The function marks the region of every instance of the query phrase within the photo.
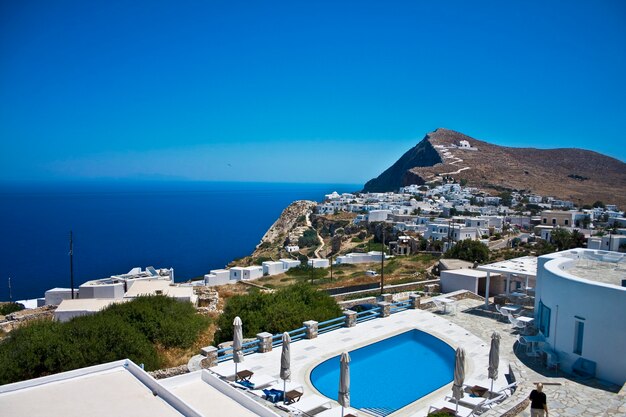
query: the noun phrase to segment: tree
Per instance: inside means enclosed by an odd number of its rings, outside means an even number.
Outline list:
[[[269,332],[273,334],[277,334],[301,327],[303,321],[309,320],[324,321],[341,316],[341,310],[333,298],[323,291],[318,291],[306,283],[299,283],[279,290],[274,293],[263,293],[256,291],[249,294],[231,297],[227,302],[225,309],[217,324],[219,328],[215,335],[214,344],[232,340],[233,330],[232,324],[235,317],[239,316],[243,323],[244,337],[254,337],[261,332]]]
[[[599,201],[595,201],[592,206],[594,208],[605,208],[605,204],[602,201],[598,200]]]
[[[341,249],[342,239],[341,235],[334,235],[331,241],[331,245],[332,253],[339,253],[339,252]]]
[[[444,258],[453,258],[465,260],[471,262],[476,262],[483,263],[489,260],[489,248],[481,242],[468,239],[459,242],[450,249],[444,254]]]
[[[570,248],[572,244],[572,233],[567,229],[559,227],[552,230],[551,235],[551,239],[552,243],[556,245],[557,250],[561,251]]]

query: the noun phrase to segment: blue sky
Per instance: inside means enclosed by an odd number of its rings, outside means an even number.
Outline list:
[[[587,148],[626,160],[626,3],[622,1],[408,1],[386,2],[308,1],[262,2],[214,1],[186,2],[50,1],[8,0],[0,3],[0,178],[7,181],[121,178],[362,183],[380,173],[426,134],[439,126],[457,130],[479,139],[507,146]]]

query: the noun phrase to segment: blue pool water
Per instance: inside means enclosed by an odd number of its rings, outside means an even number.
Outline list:
[[[417,330],[412,330],[355,350],[350,352],[351,406],[355,408],[375,409],[384,414],[389,414],[415,401],[452,381],[454,369],[454,350],[443,341],[427,333]],[[316,389],[329,398],[337,399],[339,382],[340,355],[320,363],[312,372],[310,378]]]

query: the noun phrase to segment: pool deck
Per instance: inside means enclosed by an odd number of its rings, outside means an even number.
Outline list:
[[[323,334],[314,339],[294,342],[291,347],[292,383],[301,384],[304,389],[304,396],[310,393],[320,394],[310,383],[309,374],[316,365],[344,351],[350,351],[412,329],[422,330],[446,342],[454,348],[463,347],[466,353],[466,382],[475,382],[489,387],[487,376],[489,343],[473,334],[466,329],[448,320],[448,316],[443,316],[424,310],[406,310],[387,317],[368,321],[351,328],[344,328]],[[281,347],[267,353],[247,355],[243,363],[238,364],[238,370],[247,369],[259,374],[279,378]],[[390,417],[425,416],[430,405],[451,394],[451,383],[388,416]],[[501,359],[499,370],[500,374],[494,385],[494,390],[508,385],[503,373],[508,372],[508,360]],[[231,360],[210,369],[218,374],[227,375],[234,373],[234,365]],[[402,374],[402,362],[389,366],[397,366],[401,381],[406,381],[408,376]],[[340,406],[334,401],[334,407]]]
[[[483,314],[480,308],[483,302],[471,299],[458,300],[457,315],[442,315],[426,310],[409,310],[394,314],[389,317],[358,324],[352,328],[345,328],[320,335],[315,339],[295,342],[291,344],[292,382],[303,386],[305,393],[318,393],[310,384],[308,375],[317,364],[344,351],[349,351],[411,329],[423,330],[445,341],[454,348],[461,346],[466,349],[466,381],[476,381],[488,387],[487,370],[489,342],[492,331],[498,331],[501,337],[500,370],[494,389],[507,385],[503,374],[508,371],[509,363],[514,368],[519,385],[516,392],[499,405],[481,415],[485,417],[506,416],[530,416],[529,408],[524,402],[536,382],[543,382],[551,417],[566,417],[597,416],[616,417],[626,415],[626,386],[621,388],[595,380],[580,381],[562,373],[546,370],[536,360],[513,352],[518,333],[513,332],[510,325]],[[281,347],[271,352],[246,356],[239,369],[250,369],[256,373],[269,375],[278,379]],[[451,383],[389,416],[392,417],[426,417],[429,406],[451,394]],[[211,369],[229,374],[235,369],[231,360]],[[364,412],[360,412],[359,416],[369,416]],[[282,415],[288,414],[278,411]]]

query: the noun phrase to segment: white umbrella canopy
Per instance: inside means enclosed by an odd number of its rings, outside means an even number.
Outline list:
[[[455,359],[454,382],[452,388],[452,395],[456,400],[456,411],[458,411],[458,403],[460,399],[464,397],[463,385],[465,377],[465,353],[463,348],[459,347],[456,351]]]
[[[244,361],[244,356],[242,346],[243,340],[243,336],[242,323],[241,319],[237,316],[233,322],[233,347],[232,345],[233,353],[233,361],[235,364],[235,378],[236,380],[237,368],[237,364]]]
[[[493,331],[491,338],[491,342],[489,354],[489,359],[488,376],[491,380],[491,392],[493,392],[493,385],[494,381],[498,379],[499,356],[500,336],[497,332]]]
[[[290,378],[291,374],[290,365],[290,346],[291,340],[290,335],[285,331],[282,336],[282,347],[281,358],[280,377],[284,382],[284,386],[283,395],[285,403],[287,402],[286,393],[286,381]]]
[[[340,360],[340,376],[338,396],[338,403],[342,405],[342,410],[341,415],[344,416],[344,407],[350,407],[350,355],[346,352],[342,352]]]

